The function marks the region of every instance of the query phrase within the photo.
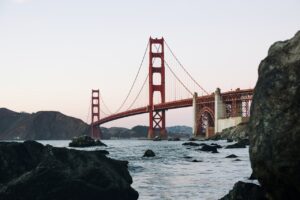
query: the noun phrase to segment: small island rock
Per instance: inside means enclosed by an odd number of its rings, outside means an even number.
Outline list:
[[[95,140],[89,136],[83,135],[85,136],[76,137],[75,136],[69,144],[69,147],[82,147],[80,148],[84,147],[99,146],[107,146],[107,145],[103,143],[99,140]]]
[[[149,149],[147,150],[146,150],[143,156],[144,157],[155,157],[155,153],[151,150]]]

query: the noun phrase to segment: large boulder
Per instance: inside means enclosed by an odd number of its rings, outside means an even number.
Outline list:
[[[299,199],[300,195],[300,134],[300,30],[292,39],[274,43],[270,48],[267,57],[260,63],[258,80],[255,89],[251,111],[251,116],[249,124],[250,150],[250,156],[252,168],[255,175],[263,187],[265,187],[271,199]]]
[[[128,171],[128,161],[120,161],[108,158],[104,155],[103,151],[81,151],[64,148],[56,148],[48,145],[46,146],[33,141],[28,141],[23,143],[0,143],[0,199],[11,200],[66,200],[70,199],[75,200],[83,200],[87,199],[91,200],[102,199],[108,200],[112,199],[121,200],[133,200],[138,198],[138,193],[131,187],[132,179]]]

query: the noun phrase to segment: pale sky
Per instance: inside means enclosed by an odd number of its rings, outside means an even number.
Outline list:
[[[35,112],[42,110],[55,110],[87,121],[91,90],[99,88],[105,101],[112,110],[116,110],[126,95],[134,78],[142,58],[149,37],[164,37],[184,65],[199,83],[208,91],[213,92],[217,86],[223,91],[238,88],[249,88],[254,87],[257,79],[257,69],[260,62],[267,54],[269,46],[276,41],[291,38],[300,28],[300,0],[243,0],[228,0],[224,1],[212,0],[131,0],[123,1],[109,0],[105,1],[99,0],[0,0],[0,107],[5,107],[16,111]],[[180,124],[192,125],[192,116],[191,109],[182,109],[167,112],[167,126]],[[148,125],[148,114],[119,120],[103,125],[108,127],[113,126],[131,127],[140,124]],[[147,72],[147,58],[141,71],[142,78]]]

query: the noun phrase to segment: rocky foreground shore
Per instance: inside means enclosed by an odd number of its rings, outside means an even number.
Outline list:
[[[234,186],[233,190],[222,199],[227,200],[250,199],[291,200],[296,200],[300,198],[300,133],[300,30],[292,39],[274,43],[270,48],[267,57],[260,63],[259,70],[259,77],[255,88],[252,106],[251,107],[251,116],[247,129],[250,140],[250,158],[254,176],[258,179],[260,186],[252,184],[238,183]]]
[[[134,200],[138,199],[138,193],[131,187],[132,179],[128,171],[128,162],[111,159],[105,156],[108,152],[99,150],[97,151],[81,151],[70,149],[53,147],[49,145],[43,146],[42,144],[32,141],[27,141],[23,143],[9,142],[0,142],[0,199],[11,200],[80,200],[84,199],[91,200],[101,199],[108,200]]]

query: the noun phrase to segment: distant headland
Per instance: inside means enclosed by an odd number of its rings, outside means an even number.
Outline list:
[[[67,140],[84,134],[89,135],[90,131],[90,125],[81,120],[55,111],[40,111],[35,113],[17,112],[4,108],[0,108],[0,139],[5,140],[19,139],[20,140]],[[109,128],[101,127],[102,139],[115,139],[138,138],[147,138],[148,127],[139,125],[130,129],[119,127],[113,127]],[[192,136],[192,128],[188,126],[172,126],[167,128],[169,136],[178,137],[183,137],[187,138]]]

